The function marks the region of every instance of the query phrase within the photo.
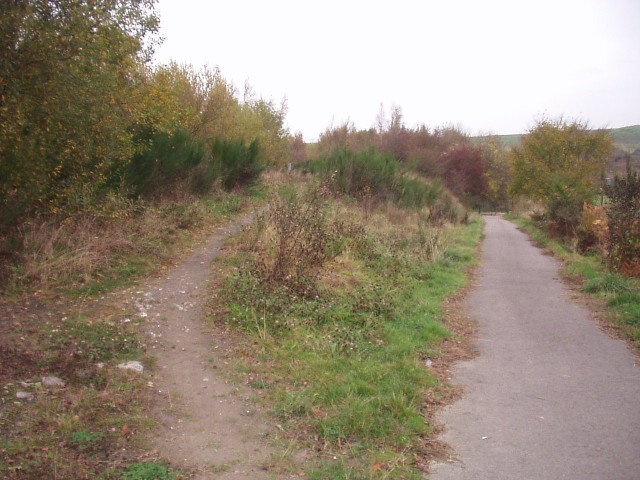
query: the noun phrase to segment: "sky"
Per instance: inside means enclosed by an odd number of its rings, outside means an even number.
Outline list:
[[[401,108],[405,125],[410,128],[423,124],[431,128],[454,125],[471,135],[522,133],[535,126],[537,119],[561,117],[585,121],[595,128],[612,128],[640,124],[640,0],[322,0],[157,0],[163,43],[157,48],[155,62],[162,65],[172,60],[197,67],[218,67],[224,77],[242,90],[247,81],[256,94],[279,105],[285,98],[288,111],[285,123],[292,133],[302,132],[306,141],[314,141],[326,128],[350,122],[359,130],[374,127],[381,105],[388,115],[393,105]]]

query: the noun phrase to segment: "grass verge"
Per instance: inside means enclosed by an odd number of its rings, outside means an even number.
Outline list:
[[[594,255],[588,256],[579,254],[566,245],[550,237],[530,220],[520,217],[512,216],[508,218],[513,221],[530,235],[533,240],[550,251],[564,263],[563,274],[579,285],[581,291],[598,299],[606,305],[606,321],[620,331],[622,337],[628,339],[636,348],[640,348],[640,281],[635,278],[625,276],[608,268],[599,256]]]
[[[442,340],[451,335],[442,324],[443,302],[465,284],[469,267],[476,261],[476,248],[480,240],[482,223],[479,218],[466,225],[430,225],[420,213],[386,204],[373,210],[361,209],[357,203],[325,198],[291,196],[289,200],[281,198],[266,216],[240,238],[228,263],[228,274],[220,301],[228,309],[216,319],[246,334],[245,357],[239,367],[247,382],[269,405],[285,431],[298,440],[301,447],[313,449],[318,455],[303,467],[307,479],[420,479],[425,462],[425,445],[434,427],[425,420],[425,399],[441,387],[428,365],[441,354]],[[313,244],[324,249],[321,255],[310,255],[302,246]],[[298,222],[285,229],[280,222]],[[283,262],[282,255],[298,256]]]

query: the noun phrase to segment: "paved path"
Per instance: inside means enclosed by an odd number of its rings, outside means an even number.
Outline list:
[[[458,364],[454,370],[454,382],[465,385],[466,391],[462,399],[444,410],[437,420],[447,426],[443,438],[456,452],[457,462],[433,464],[430,480],[552,480],[561,479],[584,480],[640,480],[640,367],[623,342],[612,340],[600,330],[585,308],[573,303],[559,278],[557,263],[531,244],[525,235],[499,216],[487,217],[481,271],[468,303],[472,317],[479,322],[479,356],[474,360]]]

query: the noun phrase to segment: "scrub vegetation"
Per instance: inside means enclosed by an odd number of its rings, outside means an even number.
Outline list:
[[[213,192],[225,203],[226,193],[255,183],[262,169],[286,163],[292,137],[284,127],[285,107],[255,96],[248,84],[242,94],[216,70],[174,64],[155,66],[150,63],[159,23],[151,0],[79,2],[68,0],[31,0],[6,3],[1,10],[0,103],[0,289],[29,285],[38,288],[56,276],[65,286],[82,272],[81,281],[88,285],[103,275],[122,278],[144,270],[145,261],[129,263],[131,253],[159,255],[158,243],[172,242],[173,233],[163,229],[182,229],[202,223],[203,210],[219,209],[208,199]]]
[[[397,179],[391,168],[381,168],[378,189],[370,191],[373,198],[351,196],[361,190],[344,190],[341,175],[326,167],[326,174],[304,181],[304,186],[283,188],[272,201],[268,211],[232,245],[227,263],[223,293],[217,300],[213,321],[246,334],[240,367],[244,379],[276,417],[286,436],[297,441],[296,446],[316,452],[302,467],[285,462],[276,468],[294,472],[302,468],[308,478],[327,479],[420,478],[432,453],[428,447],[433,427],[426,418],[428,396],[444,395],[444,387],[429,366],[442,355],[442,341],[452,335],[443,324],[443,302],[465,284],[468,270],[475,262],[477,246],[482,225],[478,217],[465,225],[460,205],[448,213],[449,218],[431,214],[430,207],[439,210],[449,194],[441,189],[431,199],[432,184],[421,182],[429,200],[417,208],[404,206],[402,196],[388,195]],[[337,154],[346,163],[345,151]],[[359,156],[348,156],[357,165]],[[362,155],[380,155],[372,151]]]
[[[4,2],[0,14],[0,458],[0,477],[9,479],[56,478],[73,479],[176,480],[188,477],[147,450],[143,438],[153,427],[152,378],[115,367],[134,358],[153,372],[154,364],[139,326],[143,320],[134,304],[117,304],[118,295],[138,280],[167,268],[217,226],[250,208],[264,212],[232,244],[220,272],[222,289],[211,301],[211,321],[231,332],[238,343],[238,372],[274,416],[291,446],[311,452],[303,466],[284,452],[270,469],[317,479],[419,479],[433,454],[432,406],[450,393],[435,366],[453,339],[442,305],[465,284],[481,237],[481,221],[471,210],[508,208],[513,193],[526,194],[545,207],[538,217],[543,228],[556,224],[565,244],[551,243],[553,249],[572,258],[568,270],[585,278],[583,289],[601,296],[613,309],[628,335],[640,344],[638,273],[638,177],[630,173],[600,192],[596,173],[611,143],[606,134],[589,132],[580,123],[543,122],[510,154],[495,136],[474,141],[456,128],[406,127],[399,106],[379,113],[375,129],[357,130],[350,124],[328,128],[314,146],[285,129],[286,105],[257,97],[247,84],[241,93],[219,70],[150,62],[157,41],[158,21],[153,0],[29,0]],[[604,210],[589,204],[599,192],[609,200]],[[274,185],[263,179],[280,177],[287,166],[286,179]],[[574,250],[590,252],[592,256],[578,257]]]

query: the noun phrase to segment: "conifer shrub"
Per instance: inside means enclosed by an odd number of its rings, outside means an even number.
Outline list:
[[[331,188],[338,193],[358,198],[371,193],[380,199],[386,199],[394,193],[398,179],[399,164],[391,155],[379,152],[374,149],[356,153],[347,149],[337,149],[329,156],[315,160],[309,163],[310,170],[330,180]]]
[[[237,140],[215,139],[211,145],[211,150],[213,158],[212,166],[219,172],[222,186],[228,191],[236,187],[250,184],[257,180],[264,168],[260,161],[260,151],[258,139],[247,144],[242,140]]]
[[[206,152],[204,143],[194,138],[185,131],[177,131],[171,134],[167,133],[158,133],[145,142],[148,146],[134,156],[127,169],[125,177],[130,190],[135,196],[163,193],[157,189],[163,189],[179,180],[186,180],[191,172],[202,163],[206,156]]]

